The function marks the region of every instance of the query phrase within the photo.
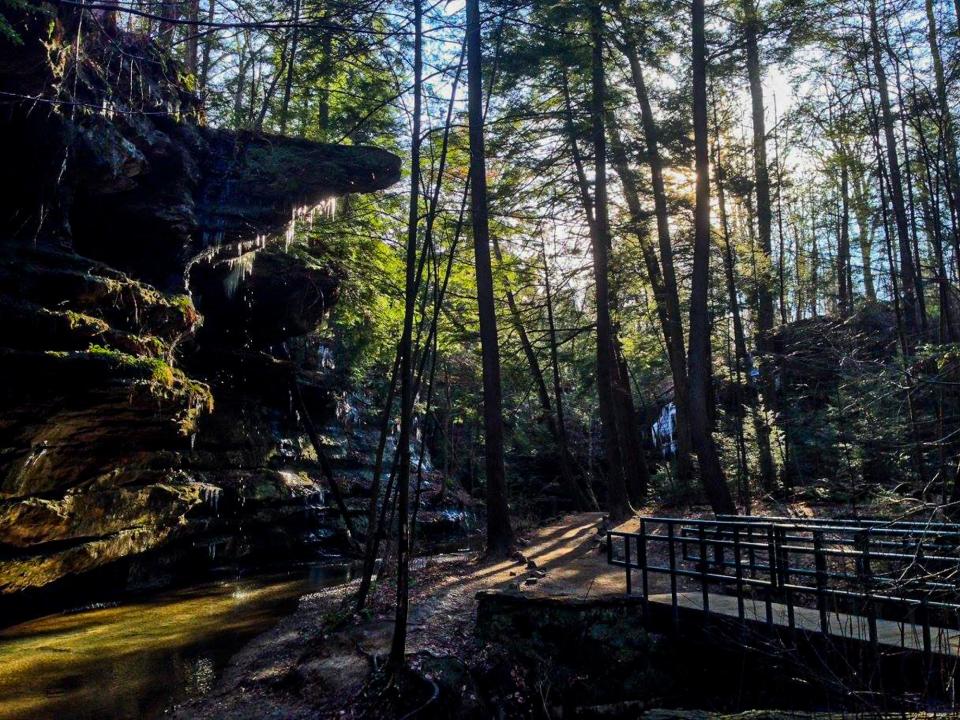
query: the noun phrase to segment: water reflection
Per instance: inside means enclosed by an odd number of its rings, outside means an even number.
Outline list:
[[[0,718],[75,718],[79,720],[157,717],[174,703],[209,692],[229,658],[249,640],[295,608],[298,597],[313,589],[348,581],[351,567],[322,565],[296,573],[211,582],[119,605],[45,617],[0,630]]]

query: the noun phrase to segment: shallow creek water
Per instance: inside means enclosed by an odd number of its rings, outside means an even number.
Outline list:
[[[0,630],[0,718],[103,720],[159,717],[175,703],[209,692],[231,656],[254,636],[273,626],[281,617],[293,611],[300,596],[318,588],[342,583],[350,579],[350,565],[313,565],[298,571],[208,582],[122,602],[114,606],[46,616]]]

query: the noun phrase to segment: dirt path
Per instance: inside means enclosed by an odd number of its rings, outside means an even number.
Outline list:
[[[212,693],[177,709],[176,718],[298,718],[331,716],[350,717],[349,698],[360,692],[373,669],[378,667],[388,652],[392,631],[392,589],[389,582],[375,591],[369,616],[343,616],[355,586],[351,584],[303,597],[297,612],[251,643],[233,659]],[[526,594],[546,595],[571,594],[583,597],[624,591],[621,571],[608,565],[598,532],[603,518],[601,513],[571,514],[526,534],[521,557],[498,562],[478,562],[468,553],[419,558],[413,563],[408,653],[468,657],[477,650],[473,630],[478,590],[514,588]],[[337,623],[337,631],[328,630]]]

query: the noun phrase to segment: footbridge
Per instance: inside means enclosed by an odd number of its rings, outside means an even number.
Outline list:
[[[688,624],[724,623],[727,628],[759,634],[789,644],[804,636],[851,645],[873,654],[907,653],[952,664],[960,657],[960,524],[870,519],[804,519],[780,517],[719,516],[715,519],[643,517],[636,532],[609,531],[607,562],[623,568],[626,593],[638,596],[645,624],[654,631],[682,630]]]

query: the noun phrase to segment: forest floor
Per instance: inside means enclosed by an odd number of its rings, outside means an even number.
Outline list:
[[[354,582],[302,597],[298,611],[252,642],[234,658],[211,695],[177,708],[176,718],[278,718],[317,717],[317,713],[351,717],[351,699],[361,693],[372,671],[379,667],[388,654],[393,628],[393,594],[388,581],[376,589],[369,609],[362,616],[346,614],[343,609],[357,587]],[[623,592],[623,572],[608,565],[600,533],[603,513],[570,514],[526,533],[521,543],[521,555],[502,561],[483,560],[468,552],[416,558],[412,564],[408,654],[468,658],[480,650],[474,637],[476,594],[485,589],[516,589],[531,595],[574,595],[586,597]]]
[[[356,581],[302,597],[298,611],[252,642],[235,656],[211,694],[177,708],[175,718],[199,718],[270,719],[275,718],[362,717],[369,708],[364,693],[373,674],[388,657],[393,630],[394,596],[390,578],[374,589],[369,606],[361,615],[350,612]],[[414,667],[420,658],[455,658],[473,663],[485,652],[475,635],[477,592],[490,589],[510,589],[534,596],[574,596],[585,598],[624,593],[624,571],[607,564],[605,546],[599,531],[605,521],[602,512],[570,514],[520,534],[520,552],[512,559],[495,561],[476,557],[476,553],[464,552],[420,557],[412,560],[407,652]],[[652,592],[666,592],[665,578],[651,575]],[[621,524],[618,529],[636,530],[638,519]],[[690,517],[709,514],[705,508],[683,513]]]

